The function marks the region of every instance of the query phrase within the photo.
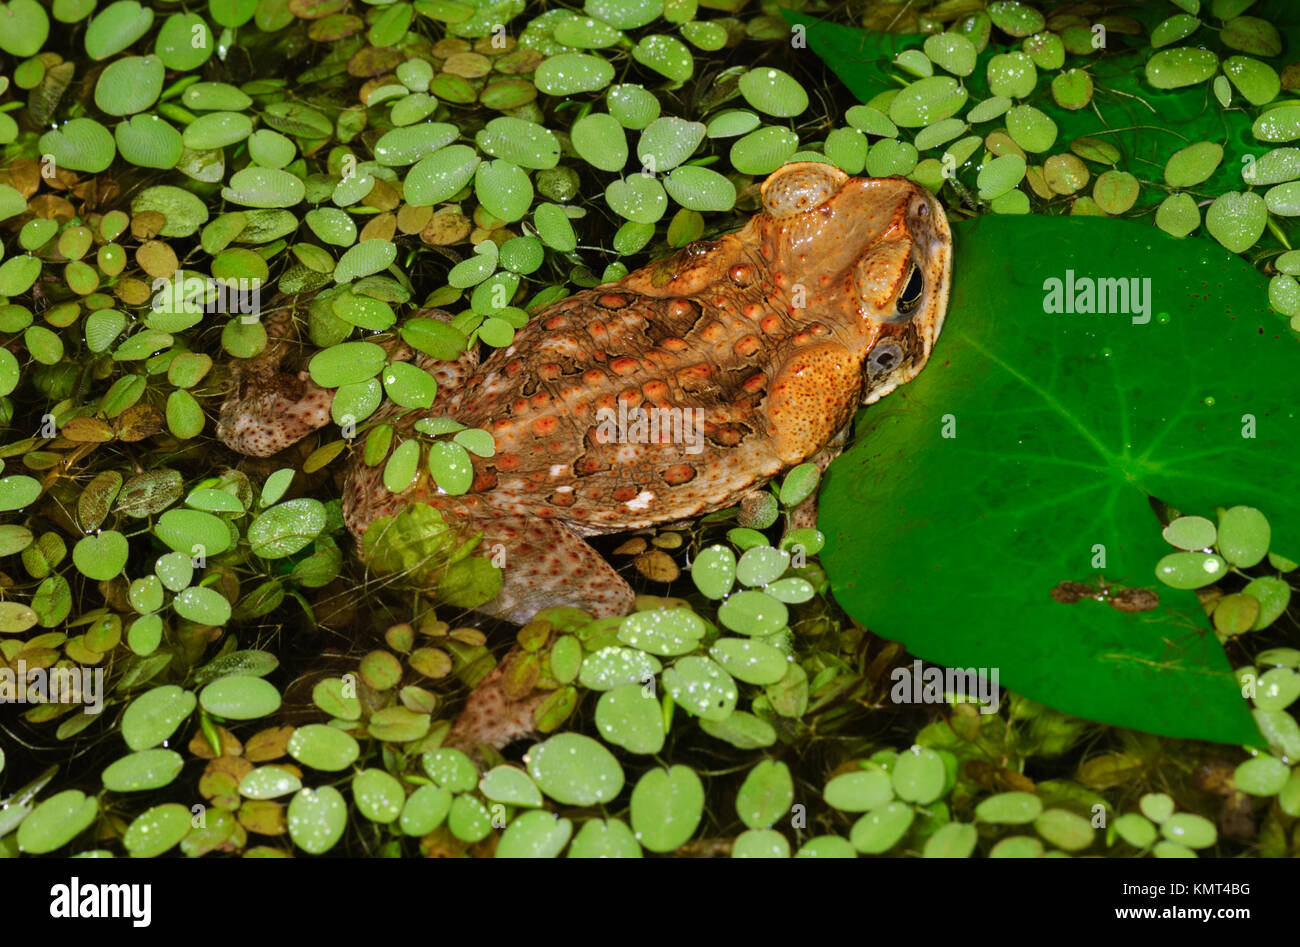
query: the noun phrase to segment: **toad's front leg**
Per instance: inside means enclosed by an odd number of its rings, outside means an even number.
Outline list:
[[[802,529],[816,529],[818,524],[818,497],[820,490],[820,483],[817,488],[789,512],[785,530],[786,535],[795,530]],[[846,425],[819,451],[807,461],[815,465],[823,476],[830,463],[842,452],[850,427]]]

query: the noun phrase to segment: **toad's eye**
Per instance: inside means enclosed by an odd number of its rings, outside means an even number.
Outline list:
[[[924,276],[919,266],[913,265],[906,284],[896,300],[896,309],[899,314],[909,315],[916,309],[924,290]]]

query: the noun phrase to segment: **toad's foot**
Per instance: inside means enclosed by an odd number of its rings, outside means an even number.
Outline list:
[[[267,348],[255,358],[238,361],[232,369],[232,391],[221,407],[217,430],[218,438],[238,453],[259,457],[268,457],[283,450],[330,422],[334,391],[317,387],[305,370],[292,374],[280,370],[294,343],[293,309],[283,308],[270,314],[265,321],[268,338]]]
[[[265,458],[285,449],[331,422],[335,390],[318,387],[306,371],[289,371],[284,368],[298,343],[293,308],[287,305],[270,313],[264,321],[268,339],[267,348],[255,358],[235,360],[232,370],[232,390],[221,407],[217,430],[218,438],[237,453]],[[447,405],[465,379],[478,367],[477,355],[471,350],[448,362],[415,351],[395,337],[380,343],[393,362],[410,361],[436,379],[437,397],[428,412],[431,417],[445,414]],[[421,309],[413,318],[430,318],[447,323],[452,315],[439,309]],[[372,418],[381,421],[399,411],[391,402]]]
[[[442,743],[443,747],[458,749],[475,759],[480,758],[479,747],[484,744],[500,750],[516,740],[533,735],[536,731],[535,709],[552,692],[534,688],[521,698],[515,698],[508,695],[502,683],[504,660],[472,691],[461,714]]]

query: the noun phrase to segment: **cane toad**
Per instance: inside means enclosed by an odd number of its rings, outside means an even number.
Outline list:
[[[509,345],[480,362],[468,353],[455,363],[416,360],[440,382],[436,399],[425,413],[385,409],[401,434],[420,416],[446,416],[493,433],[495,455],[474,458],[473,485],[464,496],[443,493],[426,473],[407,491],[395,496],[382,485],[382,469],[353,460],[344,489],[344,517],[358,541],[373,521],[415,501],[434,505],[447,521],[483,533],[480,556],[504,550],[503,588],[481,611],[522,624],[540,609],[567,603],[601,616],[625,613],[633,605],[633,590],[583,538],[679,521],[753,499],[770,479],[807,460],[825,467],[841,448],[854,412],[914,377],[925,364],[943,324],[950,282],[951,237],[942,207],[928,191],[904,178],[853,179],[829,164],[802,162],[783,166],[762,184],[762,210],[739,230],[713,242],[692,244],[615,282],[572,295],[533,317]],[[280,353],[271,352],[245,369],[222,411],[219,436],[238,451],[267,457],[329,421],[330,396],[305,378],[273,374]]]

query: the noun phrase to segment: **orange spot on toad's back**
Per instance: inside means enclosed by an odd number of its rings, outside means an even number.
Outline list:
[[[664,480],[671,485],[679,485],[687,482],[694,478],[696,474],[696,470],[688,464],[678,464],[665,469],[662,474]]]

